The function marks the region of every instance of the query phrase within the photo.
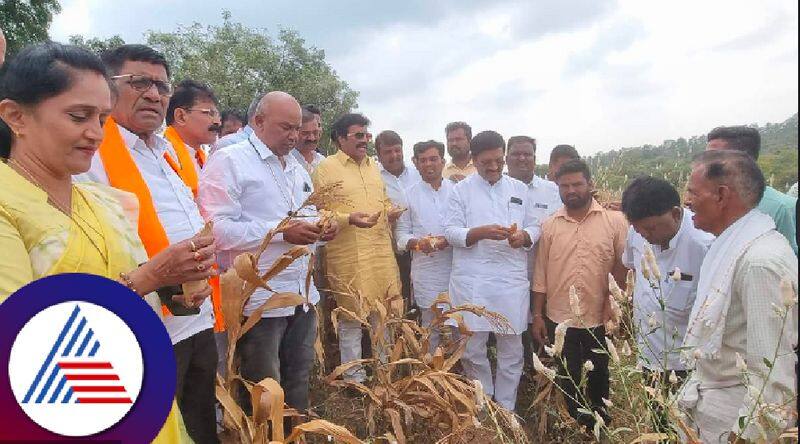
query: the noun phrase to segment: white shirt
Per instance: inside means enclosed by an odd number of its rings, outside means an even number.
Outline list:
[[[481,240],[467,248],[466,241],[470,228],[490,224],[497,224],[508,227],[516,222],[518,229],[525,229],[534,244],[541,234],[539,217],[530,207],[527,185],[517,180],[503,175],[493,186],[477,174],[472,174],[456,184],[450,195],[446,220],[445,236],[454,249],[449,292],[454,305],[470,303],[485,307],[506,317],[513,331],[506,333],[521,334],[527,327],[529,308],[528,249],[510,247],[507,241]],[[469,313],[464,313],[465,324],[473,331],[494,331],[492,327],[485,319]]]
[[[416,167],[404,163],[404,168],[399,176],[395,176],[384,169],[381,164],[380,173],[386,188],[387,195],[392,203],[397,206],[407,207],[405,191],[413,185],[422,180]]]
[[[121,136],[139,170],[142,177],[149,190],[158,218],[165,231],[170,245],[192,237],[202,230],[204,223],[190,190],[164,158],[164,154],[169,152],[173,159],[177,157],[170,143],[159,135],[154,135],[155,145],[152,149],[148,148],[143,140],[123,127],[118,125]],[[201,306],[199,314],[187,316],[166,316],[164,322],[173,344],[177,343],[213,326],[213,309],[210,299],[206,299]],[[75,181],[90,181],[110,185],[100,154],[95,153],[89,171],[75,177]]]
[[[285,168],[281,165],[280,159],[253,134],[248,140],[220,149],[209,160],[202,172],[198,194],[198,200],[202,213],[213,222],[218,262],[222,268],[230,267],[237,255],[257,249],[268,231],[274,228],[292,211],[297,210],[312,192],[312,182],[307,172],[291,155],[284,156]],[[308,272],[308,256],[296,260],[267,284],[276,292],[294,292],[306,296],[305,283]],[[258,267],[261,273],[265,272],[277,258],[294,246],[284,240],[280,232],[273,239],[259,260]],[[259,287],[253,294],[244,309],[244,314],[248,316],[270,298],[273,293]],[[264,312],[262,317],[282,317],[294,314],[294,306]],[[316,304],[320,298],[313,281],[307,295],[310,303]],[[308,222],[314,223],[316,218],[303,218]]]
[[[212,154],[218,150],[231,145],[235,144],[240,143],[248,139],[250,135],[254,133],[253,128],[246,124],[243,128],[236,132],[225,136],[217,140],[210,151]]]
[[[396,229],[397,247],[400,252],[405,251],[409,239],[419,239],[429,235],[434,236],[445,236],[445,219],[447,212],[449,197],[454,185],[451,181],[443,179],[440,187],[436,191],[428,182],[420,181],[406,190],[407,204],[407,210],[398,219]],[[419,251],[412,252],[411,275],[415,300],[420,308],[429,308],[440,293],[448,291],[452,259],[452,246],[428,255]]]
[[[312,162],[310,163],[306,161],[304,156],[296,148],[291,151],[291,153],[294,157],[306,170],[310,174],[308,175],[312,174],[317,165],[326,157],[315,151],[312,153],[314,154]]]
[[[729,419],[730,429],[746,439],[756,441],[760,437],[756,421],[749,421],[746,430],[740,430],[737,417],[750,415],[758,405],[763,406],[767,404],[792,405],[796,404],[797,386],[796,366],[797,354],[792,350],[798,339],[798,306],[795,302],[789,309],[785,322],[775,313],[774,306],[782,307],[780,283],[784,278],[789,281],[796,296],[798,287],[798,263],[788,242],[779,232],[773,230],[760,237],[750,245],[738,261],[732,274],[731,300],[725,321],[720,351],[717,359],[698,358],[695,369],[678,400],[683,404],[686,388],[698,384],[700,398],[707,390],[720,389],[722,398],[728,398],[730,403],[738,405],[738,413]],[[748,383],[754,390],[751,395],[742,397],[739,388],[743,385],[742,372],[737,368],[736,357],[737,353],[744,359],[747,367]],[[767,442],[772,442],[776,430],[780,430],[787,426],[785,416],[774,430],[767,426]],[[765,359],[773,363],[771,372],[764,363]],[[761,401],[756,404],[755,397],[760,391]],[[713,412],[706,412],[706,416],[713,416]],[[764,376],[770,373],[766,383]]]
[[[557,185],[554,183],[534,175],[530,183],[527,184],[529,192],[528,196],[532,209],[537,215],[539,222],[539,228],[541,228],[541,224],[554,213],[563,206],[558,189]],[[529,278],[533,283],[533,272],[535,261],[535,255],[536,249],[532,248],[529,253],[528,266]]]
[[[713,235],[695,228],[692,219],[693,213],[687,209],[683,209],[683,215],[678,232],[669,242],[669,249],[663,250],[659,245],[651,245],[657,263],[662,275],[661,291],[652,288],[641,272],[641,265],[646,240],[631,227],[628,232],[626,246],[621,261],[627,268],[635,269],[636,273],[633,297],[633,325],[638,329],[637,340],[639,347],[639,362],[645,367],[652,370],[663,371],[666,353],[666,370],[686,370],[687,366],[681,359],[679,349],[682,345],[691,312],[696,296],[702,262],[714,239]],[[669,277],[677,266],[680,270],[683,278],[679,281],[675,281]],[[649,319],[653,314],[659,326],[654,330],[649,325]],[[664,303],[664,310],[661,309],[660,298]]]

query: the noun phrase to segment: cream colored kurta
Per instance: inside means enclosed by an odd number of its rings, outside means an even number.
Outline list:
[[[330,286],[335,293],[338,305],[361,314],[374,310],[374,305],[389,295],[400,295],[401,287],[396,260],[393,251],[389,225],[384,211],[376,225],[370,228],[358,228],[348,224],[349,214],[356,211],[372,213],[386,209],[388,199],[379,170],[374,160],[366,158],[359,164],[343,152],[339,151],[321,162],[313,174],[314,187],[318,190],[327,185],[341,181],[343,186],[343,194],[350,202],[335,204],[326,209],[336,212],[340,230],[336,238],[326,244],[326,265]],[[345,285],[350,283],[366,301],[359,303],[355,298],[339,293],[346,292]]]

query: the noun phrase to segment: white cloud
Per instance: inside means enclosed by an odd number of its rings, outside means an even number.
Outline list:
[[[363,11],[354,0],[338,8],[323,0],[309,0],[300,15],[281,2],[272,2],[269,15],[251,14],[266,7],[259,1],[243,0],[230,6],[234,18],[252,27],[275,30],[280,22],[295,29],[328,54],[330,63],[353,88],[361,92],[360,108],[373,122],[373,130],[394,129],[403,136],[408,151],[417,140],[444,139],[443,126],[451,120],[466,120],[477,130],[495,129],[505,136],[528,134],[538,139],[542,158],[556,143],[575,143],[582,155],[623,146],[660,143],[664,139],[700,134],[719,124],[780,122],[798,110],[797,2],[782,0],[755,2],[739,0],[677,1],[514,0],[429,3],[415,0],[404,4],[376,4]],[[71,34],[106,37],[118,33],[128,40],[139,40],[145,29],[169,30],[184,22],[219,23],[219,5],[176,0],[156,4],[157,0],[129,0],[124,7],[130,14],[120,14],[121,5],[93,0],[65,0],[63,13],[54,20],[51,35],[64,39]]]
[[[92,28],[91,14],[92,8],[97,4],[96,0],[67,0],[61,2],[62,12],[56,16],[54,18],[49,31],[52,39],[59,41],[66,41],[72,35],[88,35]]]

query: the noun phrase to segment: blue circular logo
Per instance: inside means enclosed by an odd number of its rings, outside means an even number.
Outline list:
[[[0,427],[0,440],[56,440],[63,437],[140,443],[152,441],[160,431],[171,408],[176,386],[176,366],[171,341],[159,317],[144,300],[121,284],[100,276],[76,273],[50,276],[30,283],[13,294],[0,305],[0,362],[8,362],[8,371],[0,375],[0,408],[9,427]]]

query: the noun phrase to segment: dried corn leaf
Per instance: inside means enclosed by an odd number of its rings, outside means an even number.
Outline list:
[[[242,253],[235,257],[233,268],[239,276],[242,279],[251,287],[254,289],[260,287],[271,290],[267,283],[258,274],[258,257],[252,253]]]
[[[306,299],[296,293],[286,292],[276,293],[272,295],[248,317],[241,330],[241,336],[247,333],[262,317],[264,311],[281,308],[292,307],[305,303]]]
[[[260,426],[268,420],[271,422],[272,440],[283,441],[284,437],[283,426],[283,419],[284,393],[278,382],[271,378],[265,378],[253,386],[250,392],[253,409],[253,423]]]
[[[656,443],[660,442],[669,438],[669,435],[665,433],[644,433],[639,436],[629,444],[648,443],[652,442]]]
[[[288,444],[297,441],[307,433],[332,437],[335,442],[339,442],[347,444],[362,444],[362,441],[357,438],[345,428],[327,421],[319,419],[315,419],[299,425],[295,426],[292,432],[284,443]]]
[[[233,269],[229,269],[220,277],[220,286],[222,294],[221,302],[221,306],[225,323],[229,346],[227,351],[226,362],[227,376],[230,377],[236,373],[233,368],[234,356],[237,342],[241,334],[241,329],[242,311],[247,298],[244,294],[243,289],[244,282]]]
[[[366,327],[370,327],[369,322],[365,319],[359,316],[353,312],[343,307],[338,307],[331,311],[331,322],[333,326],[334,332],[338,337],[338,319],[341,313],[342,314],[354,321],[358,322]]]
[[[336,382],[336,380],[348,370],[355,367],[368,363],[372,363],[376,360],[373,358],[367,358],[365,359],[360,359],[345,363],[338,366],[326,377],[325,382],[329,384]]]
[[[305,292],[307,301],[310,305],[309,295],[312,282],[312,277],[315,267],[315,261],[316,255],[313,251],[309,255],[309,260],[307,268],[307,273],[305,279]]]
[[[286,252],[277,258],[267,271],[261,275],[261,279],[267,282],[276,276],[285,269],[299,257],[310,254],[310,249],[306,246],[298,245],[292,247]]]
[[[389,418],[394,434],[397,439],[398,444],[405,444],[406,440],[402,427],[400,415],[398,411],[392,408],[388,408],[384,410],[384,414]]]
[[[215,394],[217,399],[236,426],[236,431],[242,443],[247,443],[251,442],[254,432],[253,424],[238,404],[224,386],[221,378],[217,375],[217,384],[215,388]]]

